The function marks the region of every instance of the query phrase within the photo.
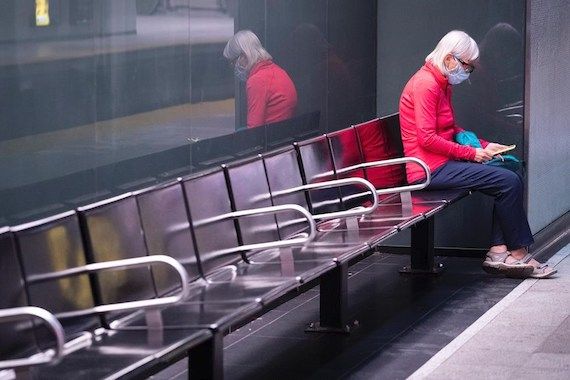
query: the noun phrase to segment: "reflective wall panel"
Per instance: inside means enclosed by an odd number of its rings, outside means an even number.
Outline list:
[[[191,170],[191,145],[193,141],[234,132],[234,81],[232,72],[221,58],[221,49],[233,34],[234,18],[226,3],[215,0],[120,0],[114,1],[74,0],[12,1],[0,2],[0,150],[0,224],[30,219],[159,182]]]
[[[57,0],[25,1],[7,0],[0,3],[0,225],[19,223],[245,157],[368,119],[376,116],[376,0],[363,0],[355,3],[337,0]],[[298,107],[286,118],[252,129],[246,129],[247,101],[244,82],[236,79],[232,63],[223,57],[224,47],[235,31],[250,28],[293,80],[299,95]]]
[[[236,26],[237,30],[249,29],[258,35],[276,63],[286,71],[294,83],[297,91],[298,99],[296,114],[303,115],[316,112],[320,113],[320,131],[324,132],[340,129],[375,116],[376,82],[376,45],[376,1],[366,0],[349,3],[337,0],[286,0],[282,1],[264,0],[242,0],[240,6]],[[242,100],[237,119],[243,123],[245,108]]]

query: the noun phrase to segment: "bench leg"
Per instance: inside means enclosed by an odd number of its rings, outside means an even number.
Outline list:
[[[223,334],[220,332],[216,332],[211,339],[190,350],[188,357],[188,379],[210,379],[219,380],[223,379]]]
[[[348,275],[348,262],[338,266],[330,272],[322,276],[320,280],[320,321],[311,323],[305,331],[308,332],[321,332],[344,333],[349,333],[351,327],[347,320],[347,309],[348,293],[347,289]]]
[[[0,370],[0,375],[4,375],[5,374],[1,372],[5,372],[6,376],[7,379],[28,380],[34,379],[33,378],[33,376],[31,372],[29,367],[21,367],[13,370],[6,370],[4,371]],[[1,379],[3,377],[1,376],[0,376]]]
[[[404,267],[400,270],[400,273],[405,274],[422,274],[437,275],[441,273],[443,269],[443,264],[436,264],[434,260],[434,217],[432,216],[416,224],[411,227],[411,265]]]

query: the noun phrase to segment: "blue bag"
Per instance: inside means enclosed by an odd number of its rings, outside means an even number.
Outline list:
[[[523,163],[519,159],[512,155],[502,155],[486,162],[484,164],[496,166],[503,167],[512,171],[519,175],[519,177],[524,178],[524,167]],[[483,148],[476,134],[470,131],[463,131],[455,134],[455,142],[461,145],[465,145],[470,146],[476,148]]]

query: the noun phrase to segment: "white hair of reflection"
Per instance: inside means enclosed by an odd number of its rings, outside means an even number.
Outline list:
[[[251,30],[243,30],[237,32],[228,42],[225,47],[223,53],[225,58],[231,61],[236,61],[236,66],[248,73],[254,65],[261,61],[272,59],[272,57],[263,47],[258,37]]]

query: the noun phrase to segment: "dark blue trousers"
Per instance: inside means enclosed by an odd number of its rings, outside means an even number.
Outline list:
[[[491,246],[504,244],[511,250],[529,246],[534,242],[523,205],[523,183],[521,178],[513,172],[505,168],[470,162],[450,161],[433,172],[431,182],[427,189],[462,189],[475,190],[494,197],[494,203]]]

